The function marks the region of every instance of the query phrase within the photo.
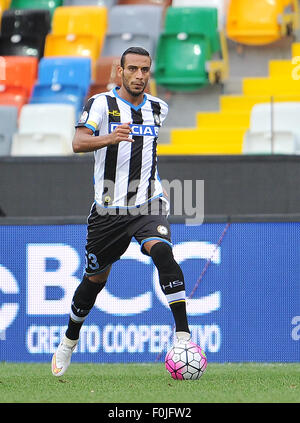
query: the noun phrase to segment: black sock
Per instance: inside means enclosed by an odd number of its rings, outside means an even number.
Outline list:
[[[94,305],[98,294],[103,288],[106,282],[97,283],[90,281],[85,275],[82,281],[75,291],[72,302],[70,316],[68,326],[66,333],[66,338],[73,340],[77,340],[79,337],[80,330],[87,316]]]
[[[150,253],[154,263],[158,270],[160,283],[162,289],[167,299],[174,318],[176,331],[182,331],[190,333],[187,317],[186,308],[184,275],[179,265],[174,258],[172,249],[166,242],[159,242],[152,246]]]

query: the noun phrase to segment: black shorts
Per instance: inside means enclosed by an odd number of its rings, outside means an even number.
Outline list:
[[[101,208],[94,203],[92,207],[90,216],[88,218],[87,234],[86,253],[86,264],[85,271],[87,275],[94,275],[103,272],[121,257],[127,249],[133,236],[137,240],[141,247],[142,253],[148,255],[142,245],[147,241],[157,239],[166,242],[172,247],[171,240],[170,226],[167,217],[167,204],[163,198],[158,198],[138,208],[132,209],[129,214],[128,210],[116,209],[110,210]]]

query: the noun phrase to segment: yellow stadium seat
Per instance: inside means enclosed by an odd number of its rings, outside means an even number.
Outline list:
[[[226,128],[224,129],[233,128],[248,128],[250,120],[250,115],[249,111],[242,111],[240,112],[231,111],[227,112],[198,112],[196,116],[197,124],[197,128]]]
[[[261,0],[257,1],[249,0],[231,0],[229,5],[226,26],[228,38],[240,43],[250,45],[262,45],[271,43],[294,31],[298,26],[298,5],[297,0]],[[290,4],[294,12],[290,13],[285,13],[285,8]]]
[[[70,34],[70,35],[93,36],[97,38],[101,49],[107,29],[108,21],[108,17],[107,8],[102,6],[62,6],[56,8],[54,14],[52,24],[52,34],[60,36]]]
[[[243,78],[243,93],[246,95],[291,95],[300,94],[300,84],[298,80],[291,79],[293,77],[283,78],[271,78],[268,77],[264,78]]]

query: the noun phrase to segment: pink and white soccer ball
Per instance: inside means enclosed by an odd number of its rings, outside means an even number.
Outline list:
[[[192,342],[187,342],[185,343],[178,343],[173,346],[167,353],[165,359],[165,366],[167,370],[171,375],[173,379],[186,380],[195,380],[200,378],[203,374],[207,366],[207,359],[205,354],[201,347],[196,344]]]

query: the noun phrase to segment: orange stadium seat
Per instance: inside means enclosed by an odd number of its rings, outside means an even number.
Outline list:
[[[46,38],[44,57],[62,56],[89,57],[94,61],[98,58],[99,54],[99,44],[97,40],[94,36],[88,35],[64,35],[48,34]]]
[[[0,86],[3,90],[3,86],[7,89],[13,88],[18,89],[20,93],[24,93],[29,99],[33,86],[37,78],[38,66],[38,59],[33,57],[19,56],[1,56],[1,67],[2,71],[0,74]]]
[[[32,90],[34,84],[37,78],[38,63],[38,59],[34,57],[10,56],[0,56],[0,105],[9,105],[16,106],[20,112],[24,104],[28,103]]]
[[[257,1],[249,0],[230,0],[228,9],[226,29],[228,38],[241,44],[254,45],[265,45],[276,41],[286,35],[291,33],[297,26],[297,17],[298,5],[297,0],[261,0]],[[286,12],[289,5],[292,10],[291,13]]]

